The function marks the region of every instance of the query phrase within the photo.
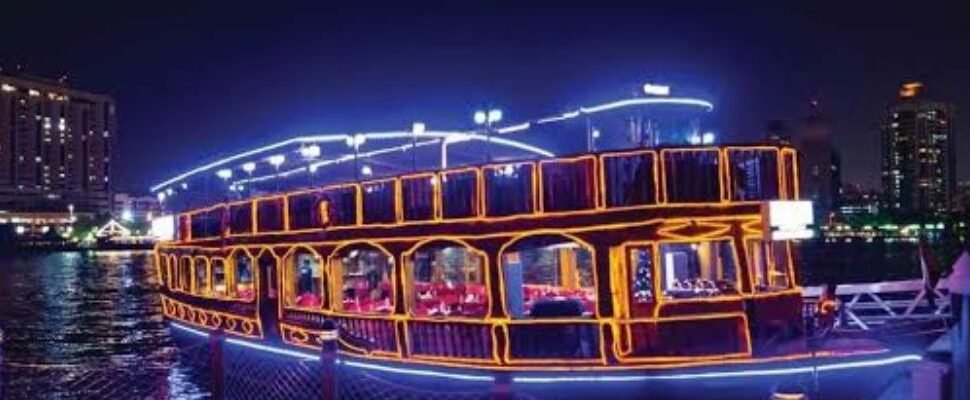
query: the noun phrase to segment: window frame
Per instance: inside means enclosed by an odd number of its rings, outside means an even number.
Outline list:
[[[283,289],[282,304],[285,309],[316,312],[330,310],[330,302],[328,301],[327,272],[327,268],[325,260],[316,249],[306,246],[294,246],[282,258]],[[296,263],[298,255],[308,254],[317,262],[317,266],[320,270],[320,275],[319,279],[320,289],[319,297],[320,301],[320,306],[314,307],[300,306],[296,304],[296,286],[299,284],[298,277],[292,275],[295,271],[291,270],[291,260],[296,269],[300,268]]]
[[[708,237],[677,239],[662,239],[655,241],[656,245],[656,251],[654,255],[655,272],[658,276],[654,279],[659,282],[655,290],[658,294],[658,301],[665,304],[683,302],[713,301],[738,299],[742,298],[743,293],[741,263],[737,247],[733,236],[713,236]],[[734,281],[735,294],[724,294],[716,296],[709,296],[689,298],[681,298],[669,297],[664,294],[666,288],[664,283],[665,273],[662,257],[662,245],[667,244],[677,244],[712,243],[722,241],[727,242],[730,246],[733,259],[735,280]]]
[[[416,244],[402,254],[403,263],[404,291],[405,313],[411,318],[420,320],[425,319],[442,320],[440,319],[479,321],[487,319],[492,315],[493,301],[491,293],[490,270],[488,253],[471,245],[467,242],[456,239],[427,239]],[[416,315],[414,308],[416,294],[416,285],[414,256],[420,251],[433,249],[442,244],[446,244],[440,248],[452,247],[461,248],[481,258],[481,271],[487,306],[485,314],[479,317],[463,316],[454,316],[450,315],[445,317]]]
[[[330,294],[330,311],[335,314],[346,316],[357,316],[388,317],[396,314],[398,305],[397,301],[398,259],[384,247],[376,243],[367,241],[359,241],[342,245],[332,250],[331,254],[327,258],[326,272],[328,273],[327,280],[333,288],[326,291]],[[343,258],[346,252],[365,249],[378,252],[386,256],[390,264],[388,273],[390,286],[390,312],[359,312],[345,310],[343,306]]]
[[[498,274],[501,299],[500,299],[502,310],[506,318],[513,321],[535,321],[539,322],[570,321],[579,321],[586,322],[600,319],[600,302],[604,301],[599,294],[600,284],[597,271],[598,267],[596,248],[590,243],[571,234],[563,233],[539,233],[522,235],[510,239],[501,246],[497,254],[499,269]],[[505,262],[505,257],[508,253],[520,251],[511,251],[522,241],[545,237],[556,237],[567,239],[563,242],[570,242],[578,245],[589,252],[593,283],[593,292],[595,296],[592,315],[588,317],[583,316],[564,318],[551,317],[537,318],[532,317],[514,318],[509,311],[508,296],[509,287],[506,277],[507,266]],[[523,281],[523,290],[526,288]]]

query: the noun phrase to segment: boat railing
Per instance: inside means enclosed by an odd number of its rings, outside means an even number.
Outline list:
[[[838,285],[835,292],[840,302],[839,309],[840,317],[836,322],[836,327],[846,329],[872,330],[882,326],[906,321],[935,320],[950,318],[950,303],[946,287],[946,280],[940,280],[934,285],[925,279],[908,280],[868,283],[844,284]],[[805,287],[803,292],[806,317],[817,308],[818,299],[822,295],[824,288],[820,286]]]
[[[764,200],[796,199],[798,191],[796,150],[788,147],[764,146],[727,146],[654,149],[593,154],[570,158],[511,162],[433,172],[424,172],[357,183],[335,185],[224,203],[180,214],[178,220],[178,241],[186,241],[268,234],[309,232],[326,229],[402,226],[411,224],[481,220],[496,221],[533,216],[593,213],[601,211],[670,206],[756,203]]]

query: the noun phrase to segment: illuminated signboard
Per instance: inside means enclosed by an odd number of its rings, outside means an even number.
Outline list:
[[[155,237],[162,241],[170,241],[175,239],[175,219],[173,215],[166,215],[155,218],[151,221],[151,226],[150,235]]]
[[[811,228],[814,221],[813,208],[811,201],[770,201],[763,203],[762,208],[766,240],[777,240],[808,239],[814,237],[814,232]]]

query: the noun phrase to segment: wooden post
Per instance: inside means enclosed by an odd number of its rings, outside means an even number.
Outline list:
[[[226,335],[222,329],[219,329],[209,335],[210,367],[212,376],[211,385],[211,394],[213,400],[221,400],[225,399],[225,380],[224,357],[223,352]]]
[[[322,386],[322,398],[325,400],[337,400],[337,388],[336,367],[339,333],[337,324],[332,320],[324,320],[323,327],[323,332],[321,336],[322,345],[320,354]]]
[[[512,389],[512,377],[510,372],[506,371],[499,371],[495,373],[492,394],[492,400],[512,400],[514,396]]]

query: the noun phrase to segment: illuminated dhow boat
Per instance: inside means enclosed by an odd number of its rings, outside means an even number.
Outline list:
[[[736,146],[694,145],[583,153],[577,156],[495,162],[312,187],[295,191],[222,202],[176,215],[177,237],[156,247],[165,316],[180,328],[204,334],[220,329],[238,341],[313,356],[325,339],[324,324],[331,320],[339,326],[340,356],[375,365],[404,365],[413,368],[510,371],[541,374],[521,378],[541,380],[547,372],[651,374],[712,366],[751,370],[810,359],[791,239],[802,238],[811,219],[811,204],[798,201],[797,151],[787,146],[744,145]],[[832,362],[886,353],[880,346],[854,344],[849,347],[816,349],[815,356]]]

